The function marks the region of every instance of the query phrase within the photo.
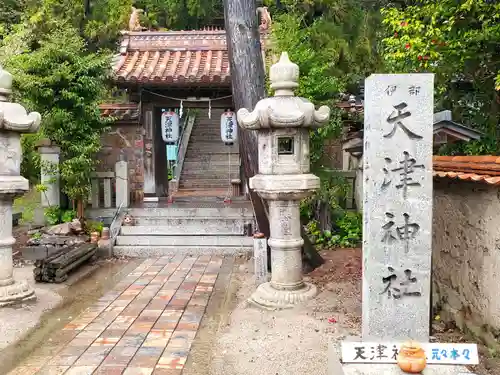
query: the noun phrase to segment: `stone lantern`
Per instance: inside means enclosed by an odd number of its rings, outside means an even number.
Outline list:
[[[238,124],[245,129],[258,131],[258,149],[259,173],[250,179],[250,187],[269,203],[270,238],[268,242],[271,249],[272,274],[271,281],[260,285],[249,301],[266,308],[289,308],[316,296],[316,286],[303,282],[301,253],[302,243],[299,205],[300,200],[310,195],[320,187],[320,178],[310,173],[309,131],[329,122],[330,110],[326,105],[315,110],[314,104],[303,98],[294,96],[294,89],[298,88],[299,67],[290,61],[287,53],[283,52],[279,62],[270,68],[271,87],[275,92],[274,96],[259,101],[252,113],[245,109],[240,109],[237,114]]]
[[[12,75],[0,68],[0,307],[35,298],[34,291],[27,281],[14,281],[13,274],[12,246],[15,242],[12,233],[12,207],[14,198],[22,195],[29,190],[29,183],[24,177],[20,176],[20,169],[22,153],[20,139],[22,133],[36,132],[39,128],[41,120],[40,114],[35,112],[28,114],[24,107],[19,104],[10,102],[12,83]]]

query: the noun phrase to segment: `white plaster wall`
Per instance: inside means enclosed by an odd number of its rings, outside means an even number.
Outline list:
[[[442,316],[444,320],[453,320],[462,329],[467,328],[481,336],[490,335],[500,329],[500,189],[483,184],[440,179],[435,179],[434,190],[433,245],[433,305],[443,309]]]

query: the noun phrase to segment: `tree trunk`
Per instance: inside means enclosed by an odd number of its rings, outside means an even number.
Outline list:
[[[233,99],[236,111],[242,107],[252,111],[258,101],[265,97],[265,74],[262,56],[260,38],[257,25],[256,3],[251,0],[224,0],[224,9],[225,25],[230,64]],[[244,184],[258,172],[258,150],[257,135],[255,131],[239,130],[239,144],[245,180]],[[259,231],[269,238],[269,225],[265,203],[255,192],[251,191],[250,196],[255,212],[256,219]]]
[[[224,0],[224,12],[227,46],[229,54],[233,99],[236,110],[243,108],[253,110],[259,100],[263,99],[266,95],[265,84],[265,73],[260,40],[260,35],[258,30],[256,4],[254,0]],[[240,130],[239,135],[239,144],[245,179],[245,185],[249,179],[258,173],[258,148],[257,135],[256,131]],[[250,198],[252,202],[259,231],[269,238],[270,234],[269,223],[266,203],[255,192],[251,191]],[[307,263],[309,267],[313,269],[322,264],[323,260],[306,237],[303,249],[303,262]],[[271,256],[268,256],[268,265],[270,269]]]

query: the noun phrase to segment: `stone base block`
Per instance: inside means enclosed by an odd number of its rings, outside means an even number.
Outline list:
[[[27,281],[15,281],[14,283],[9,285],[0,287],[0,307],[8,306],[36,299],[36,296],[33,288],[29,285]]]
[[[292,308],[315,297],[317,293],[317,288],[313,284],[305,283],[302,288],[295,290],[279,290],[272,287],[270,282],[261,284],[249,299],[250,303],[259,307],[262,308],[271,310]]]
[[[396,364],[343,364],[343,375],[406,375],[407,373],[403,372]],[[467,368],[457,365],[428,365],[420,375],[463,375],[472,374]],[[340,375],[336,373],[327,374],[330,375]]]

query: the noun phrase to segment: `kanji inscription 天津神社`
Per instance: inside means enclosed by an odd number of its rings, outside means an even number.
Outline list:
[[[432,201],[433,74],[398,74],[392,75],[372,75],[365,82],[365,109],[363,183],[364,204],[363,277],[363,341],[396,341],[410,339],[428,341],[429,332]]]

